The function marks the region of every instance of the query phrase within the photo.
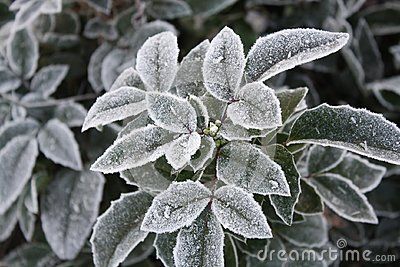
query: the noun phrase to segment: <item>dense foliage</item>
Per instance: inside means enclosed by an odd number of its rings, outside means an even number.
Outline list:
[[[398,254],[399,200],[400,130],[395,123],[399,123],[400,93],[399,4],[394,2],[326,0],[315,1],[233,0],[204,1],[162,0],[84,0],[80,1],[42,0],[0,1],[0,263],[9,266],[206,266],[278,266],[287,265],[324,266],[340,263],[323,256],[315,262],[284,261],[278,258],[266,259],[259,254],[272,249],[290,251],[310,250],[317,254],[344,238],[351,248],[372,250],[376,254]]]

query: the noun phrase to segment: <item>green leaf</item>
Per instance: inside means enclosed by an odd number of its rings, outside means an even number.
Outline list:
[[[192,12],[190,7],[185,1],[181,0],[152,0],[146,7],[146,12],[151,16],[158,19],[164,19],[168,20],[191,15]]]
[[[268,149],[274,151],[273,160],[281,166],[284,173],[287,181],[289,185],[290,192],[290,196],[270,195],[270,199],[271,203],[274,208],[276,213],[286,224],[291,225],[293,221],[294,208],[298,200],[301,191],[300,186],[300,175],[297,170],[294,159],[293,155],[286,149],[282,145],[277,145]]]
[[[191,224],[200,214],[209,203],[211,195],[211,191],[199,182],[185,181],[187,182],[175,182],[170,185],[168,189],[155,197],[152,204],[146,214],[140,230],[149,231],[157,233],[173,232],[183,227]]]
[[[281,112],[282,120],[283,123],[287,121],[291,115],[295,113],[296,110],[304,99],[308,92],[308,88],[304,87],[299,87],[301,88],[291,89],[287,89],[281,90],[276,92],[276,96],[278,99],[280,103]]]
[[[345,150],[332,147],[326,147],[315,145],[309,149],[306,161],[307,161],[308,175],[311,175],[325,172],[333,168],[339,164],[343,159],[346,153]]]
[[[353,184],[357,186],[363,194],[364,193],[372,190],[378,186],[386,172],[386,168],[382,166],[371,163],[369,161],[358,156],[350,153],[348,153],[344,159],[334,169],[330,170],[331,173],[335,173],[340,175],[345,178],[351,180]]]
[[[174,248],[176,245],[176,241],[179,231],[174,232],[170,233],[157,234],[154,244],[155,249],[156,247],[157,258],[161,260],[164,266],[169,267],[174,267],[174,257],[173,252]]]
[[[103,126],[115,121],[121,120],[131,116],[137,115],[146,109],[145,92],[135,87],[124,87],[117,89],[106,93],[102,96],[98,98],[91,108],[90,108],[83,124],[82,131],[86,130],[93,127]]]
[[[216,217],[214,215],[209,209],[205,209],[199,216],[190,226],[181,229],[176,240],[176,245],[174,249],[174,262],[176,267],[182,267],[186,266],[197,267],[204,267],[211,266],[220,267],[224,266],[224,255],[223,251],[224,241],[224,233],[222,228]]]
[[[340,216],[351,221],[377,224],[378,220],[372,207],[369,203],[367,199],[352,182],[336,174],[325,174],[316,176],[308,180],[310,184],[314,187],[317,192],[321,197],[326,205],[334,211]]]
[[[17,136],[7,143],[0,151],[0,180],[1,184],[0,189],[0,215],[5,212],[11,207],[12,203],[16,200],[31,176],[33,168],[35,164],[38,154],[37,141],[28,136]]]
[[[313,215],[322,213],[324,209],[324,206],[320,196],[316,193],[314,188],[306,183],[302,178],[300,182],[301,189],[301,193],[295,207],[295,211],[298,213],[305,215]]]
[[[140,231],[140,226],[147,210],[150,206],[153,198],[148,194],[142,191],[137,192],[126,194],[122,194],[118,200],[113,202],[106,212],[99,217],[93,229],[91,240],[94,262],[96,266],[101,266],[114,267],[118,266],[139,243],[145,239],[149,232]]]
[[[356,109],[349,106],[340,106],[334,107],[326,104],[323,104],[315,108],[305,111],[295,122],[291,130],[288,144],[305,143],[312,143],[344,149],[369,157],[395,164],[400,164],[400,129],[394,124],[385,119],[382,115],[376,114],[363,109]]]
[[[327,223],[324,217],[320,215],[312,215],[310,216],[304,216],[305,220],[304,222],[294,224],[291,226],[287,226],[280,224],[274,225],[274,229],[285,239],[289,242],[297,246],[306,247],[319,247],[325,244],[328,240],[328,229]]]
[[[241,142],[231,142],[221,148],[217,161],[217,177],[226,183],[235,185],[254,193],[265,195],[274,194],[285,196],[290,196],[289,186],[287,182],[282,168],[259,149],[249,143]]]
[[[98,173],[87,171],[77,172],[69,170],[64,170],[57,173],[56,177],[50,184],[41,200],[41,217],[42,227],[46,238],[52,249],[60,259],[73,259],[78,255],[91,231],[91,228],[97,217],[103,192],[103,188],[105,181],[104,176]]]

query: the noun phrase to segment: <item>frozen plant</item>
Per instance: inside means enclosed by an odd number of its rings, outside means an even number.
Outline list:
[[[347,106],[334,107],[324,104],[308,110],[304,100],[308,90],[304,88],[275,90],[265,85],[264,81],[279,73],[299,65],[331,54],[345,45],[349,37],[347,33],[335,33],[312,29],[293,29],[280,31],[258,39],[245,58],[241,39],[229,28],[225,27],[211,42],[205,40],[197,46],[178,64],[178,49],[176,36],[170,32],[163,32],[149,38],[137,53],[136,67],[127,69],[116,79],[109,92],[98,98],[89,111],[83,125],[83,131],[93,127],[100,128],[115,121],[125,120],[126,124],[115,141],[92,166],[91,170],[106,173],[118,172],[125,181],[140,188],[136,192],[124,194],[97,220],[91,239],[95,266],[118,266],[144,240],[156,234],[154,245],[157,255],[166,266],[225,266],[227,260],[237,260],[236,245],[248,246],[260,244],[257,239],[264,245],[283,246],[282,238],[298,249],[305,247],[320,247],[327,244],[327,226],[322,214],[324,203],[339,215],[351,221],[377,224],[377,216],[363,193],[376,188],[386,169],[352,153],[395,164],[400,164],[400,129],[380,115]],[[224,258],[225,253],[234,253]]]

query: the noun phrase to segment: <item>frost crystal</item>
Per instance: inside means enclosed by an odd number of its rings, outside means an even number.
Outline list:
[[[224,232],[219,222],[209,209],[205,209],[202,213],[192,224],[193,225],[181,229],[178,235],[176,245],[174,249],[174,262],[176,267],[201,267],[205,266],[222,267],[224,266],[224,257],[223,253],[224,239]]]
[[[177,62],[179,51],[177,44],[177,38],[172,32],[163,32],[151,37],[146,41],[138,52],[136,62],[136,69],[145,84],[149,90],[161,91],[161,92],[169,90],[175,78],[178,66],[178,62]]]
[[[177,170],[185,166],[190,160],[192,155],[194,155],[200,147],[201,139],[200,135],[195,132],[191,134],[184,134],[170,143],[170,145],[165,153],[166,158],[168,162],[173,168]]]
[[[250,144],[243,142],[230,142],[220,150],[220,155],[217,160],[217,177],[226,183],[233,184],[254,193],[265,195],[270,194],[275,194],[285,196],[290,196],[289,186],[286,180],[284,173],[279,165],[273,161],[259,149]]]
[[[349,36],[347,33],[335,33],[312,29],[287,29],[259,38],[250,50],[247,57],[246,74],[249,81],[263,81],[279,73],[297,66],[328,55],[337,51],[347,43]]]
[[[248,129],[250,128],[259,129],[274,128],[281,125],[282,123],[280,104],[273,90],[261,83],[252,83],[244,86],[235,94],[235,99],[238,100],[228,106],[227,114],[234,124],[237,124]]]
[[[190,225],[200,214],[210,201],[211,193],[205,186],[198,182],[186,181],[187,182],[176,183],[172,183],[167,190],[156,196],[143,221],[141,228],[141,230],[159,233],[172,232],[182,227]]]
[[[197,124],[197,117],[195,109],[193,108],[187,100],[179,98],[171,94],[163,93],[149,92],[146,96],[147,103],[147,107],[150,118],[155,122],[155,124],[165,129],[178,133],[190,133],[196,130]]]
[[[226,27],[221,32],[216,35],[212,41],[204,59],[203,69],[203,73],[205,85],[208,92],[220,100],[228,102],[234,98],[235,93],[239,86],[242,79],[245,62],[243,47],[240,37],[233,32],[230,28]]]
[[[212,210],[221,224],[226,228],[237,234],[239,234],[247,238],[255,238],[260,239],[271,238],[272,236],[271,230],[263,213],[259,204],[254,200],[252,195],[239,188],[232,186],[224,186],[215,191],[215,197],[212,203]]]

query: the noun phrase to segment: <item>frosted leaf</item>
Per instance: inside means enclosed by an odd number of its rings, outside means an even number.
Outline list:
[[[140,231],[140,226],[147,210],[150,206],[152,201],[152,196],[142,191],[137,191],[133,193],[124,194],[117,200],[112,202],[110,207],[98,219],[93,229],[93,233],[90,240],[92,247],[94,262],[96,266],[100,266],[117,267],[139,243],[145,239],[149,232]]]
[[[39,180],[40,175],[36,174],[33,174],[29,185],[27,185],[27,191],[25,196],[23,200],[23,202],[26,208],[32,213],[37,214],[39,211],[38,195],[37,182],[38,178]]]
[[[117,78],[112,85],[110,89],[110,91],[112,91],[120,88],[121,87],[129,86],[130,87],[135,87],[140,89],[144,89],[144,85],[139,75],[135,69],[131,67],[123,71]]]
[[[269,267],[280,267],[284,266],[286,267],[287,261],[286,259],[281,257],[278,253],[272,255],[272,252],[270,256],[270,258],[267,253],[271,252],[273,250],[278,252],[281,251],[285,252],[285,246],[281,240],[276,235],[273,239],[269,239],[267,244],[268,248],[262,250],[265,252],[258,256],[260,257],[248,256],[246,258],[246,267],[265,267],[266,265]],[[312,266],[308,266],[306,267],[310,267]],[[278,1],[281,2],[281,0]],[[299,267],[301,266],[296,266]]]
[[[68,102],[66,103],[62,103],[57,106],[54,112],[54,117],[56,118],[70,127],[77,127],[82,126],[83,123],[87,114],[87,112],[85,108],[80,104],[73,102]]]
[[[179,98],[171,94],[165,93],[150,92],[146,94],[147,106],[149,117],[154,121],[156,125],[173,132],[180,133],[190,133],[196,130],[197,124],[197,115],[195,110],[190,104],[187,100]]]
[[[125,127],[120,130],[118,134],[118,138],[120,138],[125,135],[130,133],[135,130],[141,128],[148,126],[150,124],[154,124],[154,123],[148,116],[148,115],[147,111],[145,111],[141,113],[131,121],[128,123],[127,123]]]
[[[361,63],[351,49],[347,47],[345,47],[341,50],[341,55],[342,53],[343,57],[346,62],[350,72],[359,87],[362,88],[365,82],[365,74],[362,66]]]
[[[339,164],[343,159],[346,153],[345,150],[332,147],[326,147],[315,145],[310,148],[306,158],[307,164],[308,174],[310,175],[312,174],[323,173],[333,168]]]
[[[250,50],[247,57],[246,74],[249,81],[263,81],[279,73],[297,66],[326,56],[337,51],[347,43],[349,36],[347,33],[336,33],[312,29],[287,29],[270,34],[264,37],[259,38]]]
[[[305,180],[301,180],[300,183],[301,189],[301,193],[298,199],[298,201],[295,207],[295,211],[300,214],[305,215],[313,215],[322,213],[324,210],[324,206],[320,196],[316,193],[314,188],[303,181]]]
[[[294,114],[301,105],[303,103],[304,99],[308,92],[308,88],[304,87],[299,87],[301,88],[291,89],[286,89],[276,92],[276,96],[278,99],[280,103],[281,110],[282,122],[286,122],[290,117],[293,113]]]
[[[184,134],[170,143],[169,147],[166,149],[165,156],[169,164],[176,170],[178,170],[183,167],[189,162],[191,158],[197,151],[200,147],[201,139],[200,135],[196,132],[190,134]]]
[[[21,79],[12,72],[9,70],[5,68],[0,68],[0,93],[6,93],[13,90],[17,89],[21,84]]]
[[[358,156],[350,153],[348,153],[340,163],[334,168],[329,171],[329,172],[338,174],[352,181],[352,183],[358,187],[362,193],[368,192],[372,190],[378,186],[386,172],[386,168],[382,166],[371,163],[369,161]]]
[[[28,25],[32,24],[35,19],[41,14],[41,9],[44,3],[44,1],[31,1],[21,6],[15,17],[14,25],[14,29],[17,31],[27,27]]]
[[[227,106],[227,103],[217,99],[211,95],[207,94],[200,98],[205,106],[208,112],[209,116],[209,118],[215,121],[216,120],[221,120],[225,110]]]
[[[209,117],[207,109],[203,102],[200,98],[193,95],[190,95],[189,98],[189,102],[195,110],[197,115],[197,127],[201,129],[204,129],[208,127],[209,125]]]
[[[400,129],[394,124],[385,119],[382,115],[373,113],[363,109],[356,109],[346,105],[335,107],[323,104],[315,108],[306,111],[297,119],[292,128],[288,141],[288,145],[298,143],[308,143],[319,144],[325,146],[330,146],[348,150],[365,156],[395,164],[400,164]]]
[[[189,163],[189,164],[196,173],[200,169],[204,168],[208,160],[209,160],[213,157],[215,149],[215,144],[214,139],[208,136],[202,136],[200,146],[198,151],[192,157]]]
[[[16,0],[12,2],[9,7],[9,10],[14,11],[18,10],[24,5],[30,2],[32,0]]]
[[[397,104],[396,106],[396,103],[391,102],[391,98],[390,96],[394,94],[396,95],[400,95],[400,89],[399,85],[400,81],[400,76],[395,76],[393,77],[373,82],[366,85],[367,89],[371,90],[374,94],[377,99],[382,105],[391,110],[398,110],[399,108]],[[385,95],[389,95],[387,96],[385,98]]]
[[[246,128],[262,129],[273,128],[282,125],[281,110],[279,101],[275,94],[274,90],[266,86],[262,83],[250,83],[239,89],[235,96],[236,101],[229,105],[227,111],[227,116],[231,119],[234,124],[237,124]]]
[[[18,218],[17,215],[17,204],[15,203],[7,209],[4,213],[0,215],[0,242],[4,241],[10,237],[17,223]]]
[[[136,264],[146,260],[149,257],[153,254],[154,250],[153,244],[154,244],[155,235],[151,234],[153,235],[149,235],[132,250],[122,263],[121,266],[125,267],[128,266],[136,265]]]
[[[252,195],[239,188],[232,186],[223,186],[216,191],[212,203],[212,210],[221,224],[226,228],[237,234],[244,236],[246,238],[254,238],[259,239],[272,238],[271,230],[263,213],[260,205],[254,200]]]
[[[7,57],[9,64],[11,68],[16,74],[21,76],[26,79],[32,77],[37,67],[39,55],[39,51],[38,42],[36,38],[32,32],[26,29],[22,29],[13,33],[8,40],[7,47]]]
[[[89,5],[98,11],[107,14],[109,14],[111,10],[112,4],[112,0],[85,0]]]
[[[289,186],[287,182],[282,168],[259,149],[249,143],[241,142],[231,142],[221,148],[217,162],[217,177],[226,183],[235,185],[254,193],[265,195],[274,194],[285,196],[290,196]]]
[[[35,228],[36,216],[31,212],[30,212],[24,204],[24,200],[25,196],[23,195],[19,198],[18,203],[18,210],[17,215],[18,213],[18,219],[19,227],[24,236],[27,241],[31,241],[34,233]]]
[[[222,227],[213,213],[209,209],[205,209],[200,216],[189,226],[181,229],[178,235],[175,248],[174,249],[174,262],[176,267],[204,267],[208,266],[219,267],[224,267],[224,255],[223,251],[224,241],[224,233]]]
[[[62,0],[48,0],[46,1],[45,1],[42,7],[41,12],[44,14],[53,14],[60,13],[62,10]]]
[[[146,109],[145,92],[134,87],[125,86],[115,90],[111,91],[98,98],[91,108],[89,110],[83,125],[82,130],[83,131],[93,127],[103,126],[115,121],[121,120],[131,116],[137,115]]]
[[[87,171],[78,172],[70,170],[64,170],[57,173],[55,178],[49,186],[41,201],[41,220],[44,233],[46,238],[52,249],[60,259],[74,259],[82,248],[86,240],[97,217],[102,196],[105,179],[103,175],[95,172]]]
[[[34,243],[26,243],[22,245],[15,249],[2,259],[8,266],[19,266],[23,267],[38,266],[50,266],[55,263],[58,259],[51,250],[46,244],[33,242]]]
[[[253,138],[258,137],[264,137],[274,130],[267,130],[251,129],[247,129],[239,125],[235,124],[231,121],[231,120],[227,119],[222,123],[222,125],[218,133],[225,139],[229,140],[230,141],[238,140],[251,141]]]
[[[121,171],[132,168],[138,167],[155,160],[164,155],[166,149],[173,138],[173,135],[169,132],[159,127],[150,125],[131,132],[118,139],[106,150],[102,156],[97,159],[95,163],[91,166],[91,170],[106,173],[112,173]]]
[[[148,90],[159,91],[163,92],[169,90],[175,78],[178,66],[178,57],[179,51],[176,36],[171,32],[162,32],[147,39],[147,40],[139,50],[137,54],[136,64],[136,68],[145,85],[147,86]]]
[[[266,149],[274,150],[274,161],[278,163],[282,168],[289,186],[290,192],[290,196],[280,196],[270,195],[270,199],[271,203],[274,208],[277,215],[288,225],[292,225],[294,212],[294,208],[298,200],[301,191],[300,186],[300,175],[297,170],[293,155],[284,147],[280,145],[276,145]]]
[[[100,38],[98,37],[103,38],[107,40],[114,40],[118,38],[118,32],[116,27],[114,23],[106,21],[98,17],[94,17],[94,18],[89,19],[86,24],[84,30],[83,35],[88,38],[93,39]]]
[[[68,126],[56,119],[52,119],[46,123],[44,127],[43,126],[39,132],[38,137],[39,147],[41,151],[45,156],[54,162],[70,168],[76,170],[82,169],[82,163],[81,159],[78,145],[73,133],[68,127]]]
[[[231,101],[234,97],[235,93],[239,86],[242,79],[245,61],[242,42],[241,42],[240,38],[232,29],[225,27],[214,37],[206,54],[204,59],[203,70],[204,84],[209,93],[221,100],[226,102]]]
[[[88,66],[88,80],[92,87],[95,92],[100,92],[104,87],[101,77],[102,63],[104,59],[112,49],[112,47],[109,43],[105,42],[103,42],[93,53],[91,56]]]
[[[69,69],[69,65],[50,65],[45,67],[44,67],[37,72],[33,78],[31,82],[30,89],[35,92],[41,93],[43,96],[47,97],[54,93],[63,80],[67,74]]]
[[[172,183],[167,190],[161,193],[155,197],[151,206],[146,214],[140,230],[161,233],[172,232],[189,225],[198,217],[210,201],[211,193],[205,186],[198,182],[187,181],[178,183],[176,182]]]
[[[292,226],[287,226],[280,224],[274,225],[274,230],[277,230],[282,237],[291,243],[297,246],[306,247],[319,247],[325,244],[328,240],[328,228],[327,223],[324,217],[320,215],[313,215],[309,216],[304,216],[305,221],[300,223],[293,224]]]
[[[205,40],[192,49],[183,59],[177,72],[173,86],[173,88],[176,88],[177,94],[181,97],[187,97],[190,95],[200,96],[205,94],[206,90],[203,83],[203,75],[202,68],[205,55],[211,43],[207,40]]]
[[[333,174],[329,173],[329,174],[318,175],[309,180],[310,183],[321,197],[326,205],[340,216],[348,220],[353,221],[366,223],[377,224],[378,220],[372,207],[369,203],[367,199],[352,182],[344,178],[337,174]]]
[[[170,180],[165,177],[155,168],[154,163],[148,163],[139,167],[126,170],[122,171],[120,175],[128,184],[134,185],[138,186],[141,190],[152,193],[157,193],[166,190],[173,180],[172,176]]]
[[[104,59],[101,64],[101,80],[103,84],[106,91],[109,91],[113,83],[118,77],[121,73],[121,72],[119,68],[127,59],[128,54],[129,55],[128,51],[123,49],[116,48],[112,50],[104,57]]]
[[[152,17],[160,19],[164,19],[168,20],[191,15],[192,13],[190,6],[185,2],[187,1],[179,0],[155,0],[157,1],[152,1],[147,5],[146,6],[146,12]]]
[[[177,234],[178,236],[179,231],[174,232],[170,233],[157,234],[154,244],[155,249],[156,247],[156,252],[157,258],[161,260],[164,266],[169,267],[175,267],[174,262],[174,258],[173,251],[176,244]]]
[[[10,140],[17,136],[24,135],[35,136],[39,128],[39,123],[32,119],[27,119],[25,120],[20,120],[7,122],[0,127],[0,149],[4,147]]]
[[[17,198],[22,191],[25,185],[28,181],[30,177],[38,155],[37,143],[36,140],[31,137],[22,135],[14,138],[5,145],[0,151],[0,180],[1,184],[0,189],[0,214],[3,214],[12,204]]]

